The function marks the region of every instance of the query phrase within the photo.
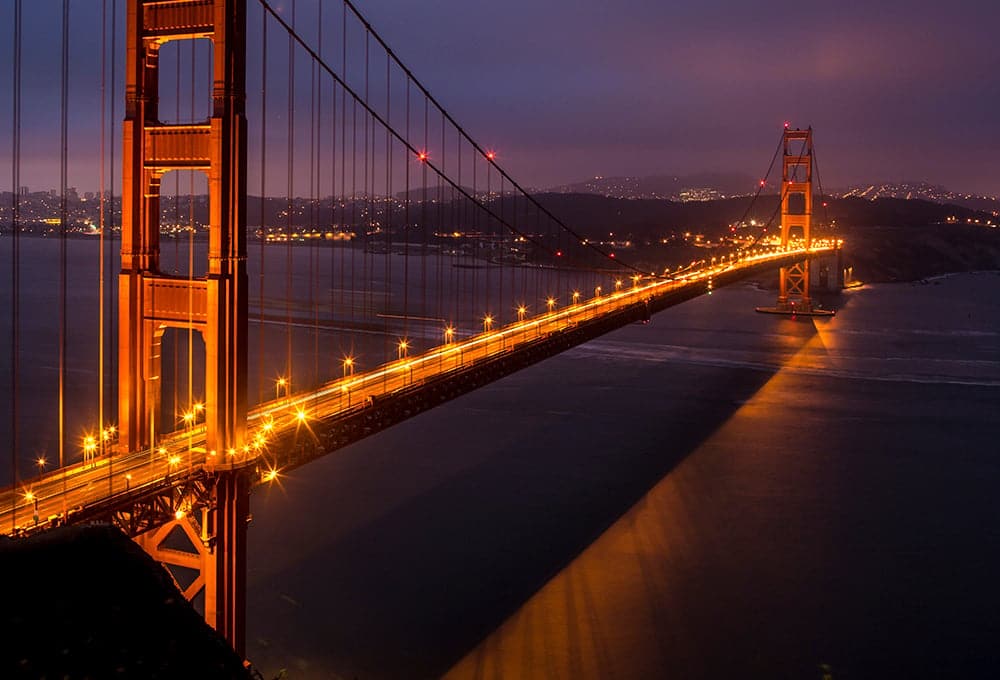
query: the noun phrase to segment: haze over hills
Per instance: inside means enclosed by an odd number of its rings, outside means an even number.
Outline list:
[[[778,196],[774,190],[766,191],[754,201],[749,195],[712,199],[679,201],[663,199],[618,198],[591,193],[539,193],[534,195],[546,208],[586,236],[594,238],[606,236],[608,232],[638,240],[657,240],[689,231],[710,236],[721,235],[742,221],[777,226]],[[321,198],[247,197],[247,224],[254,230],[261,224],[270,234],[303,229],[310,231],[365,231],[368,211],[375,210],[374,218],[393,231],[405,230],[418,235],[421,226],[436,232],[443,222],[449,231],[481,230],[484,226],[465,223],[479,208],[457,192],[433,190],[394,197]],[[814,206],[816,224],[832,223],[842,226],[911,226],[962,223],[990,226],[1000,224],[996,210],[984,210],[914,197],[904,198],[851,194],[843,197],[832,196]],[[192,221],[197,231],[204,229],[208,219],[208,196],[164,196],[161,202],[161,231],[166,234],[186,233]],[[21,231],[56,236],[60,229],[60,202],[57,193],[51,192],[26,192],[20,196]],[[99,217],[100,201],[90,193],[82,197],[71,191],[66,206],[68,234],[95,235]],[[534,217],[524,200],[510,194],[476,192],[476,201],[515,221],[534,222]],[[0,192],[0,236],[8,230],[10,193]],[[121,224],[120,199],[108,200],[109,221],[113,231]],[[435,210],[414,210],[419,205],[435,205]]]
[[[706,172],[686,175],[622,176],[598,176],[579,182],[548,188],[544,193],[579,194],[591,194],[620,199],[662,199],[676,201],[711,200],[751,194],[757,189],[757,180],[743,173],[716,173]]]
[[[749,175],[738,173],[706,172],[684,175],[624,176],[598,176],[581,181],[548,188],[529,188],[530,193],[543,194],[581,194],[602,196],[607,198],[645,200],[668,200],[678,202],[713,200],[749,195],[756,191],[758,181]],[[398,192],[394,195],[402,201],[408,194],[411,200],[419,200],[425,195],[423,187],[416,187],[407,192]],[[437,183],[427,188],[428,195],[433,197],[438,190]],[[770,182],[765,186],[772,191],[777,191],[777,184]],[[463,190],[472,195],[473,188],[462,186]],[[478,193],[482,192],[483,187],[479,187]],[[447,193],[451,187],[445,187]]]
[[[983,196],[970,193],[955,192],[942,186],[918,181],[893,182],[880,182],[863,185],[854,185],[835,191],[834,194],[842,197],[856,197],[874,200],[881,198],[893,198],[909,200],[918,199],[938,203],[956,205],[976,210],[991,212],[996,217],[1000,211],[1000,201],[997,196]]]
[[[706,172],[686,175],[625,176],[599,176],[579,182],[561,185],[544,190],[542,193],[559,194],[588,194],[620,199],[657,199],[681,202],[715,200],[749,195],[757,191],[758,181],[749,175],[738,173],[716,173]],[[834,189],[828,192],[831,197],[850,198],[854,197],[872,200],[887,198],[910,200],[917,199],[940,204],[949,204],[1000,215],[1000,197],[978,195],[973,193],[953,191],[942,186],[920,181],[875,182]],[[768,180],[763,193],[775,193],[780,185],[777,180]]]
[[[1000,220],[995,211],[983,211],[917,198],[872,197],[870,191],[863,196],[829,197],[815,208],[816,235],[837,234],[846,240],[845,260],[862,280],[912,280],[945,272],[1000,269]],[[254,237],[287,242],[331,243],[332,247],[361,241],[356,247],[376,247],[381,243],[417,242],[443,247],[474,249],[473,244],[501,231],[498,224],[470,218],[485,204],[512,224],[535,225],[538,213],[521,197],[476,192],[476,206],[468,198],[435,191],[427,193],[427,204],[411,195],[410,200],[360,197],[355,199],[247,198],[247,223]],[[623,260],[652,271],[703,257],[718,248],[722,251],[776,232],[780,197],[772,190],[753,201],[749,195],[713,200],[622,199],[592,194],[546,193],[536,195],[541,204],[582,236],[621,254]],[[55,192],[24,192],[20,197],[20,232],[43,237],[59,236],[61,229],[59,197]],[[161,232],[167,238],[187,235],[193,219],[195,231],[203,232],[209,215],[207,195],[163,199]],[[66,234],[83,238],[97,234],[99,199],[73,192],[66,206]],[[10,234],[9,194],[0,193],[0,239]],[[113,200],[110,218],[112,234],[121,227],[120,200]]]

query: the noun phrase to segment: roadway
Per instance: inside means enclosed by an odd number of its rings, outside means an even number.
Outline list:
[[[494,329],[487,324],[483,332],[462,340],[444,334],[445,343],[419,355],[407,356],[406,347],[400,347],[398,359],[366,372],[346,375],[310,392],[272,400],[254,407],[248,415],[247,443],[239,450],[205,451],[205,426],[196,424],[163,437],[152,450],[101,457],[30,478],[0,492],[0,533],[13,534],[45,528],[87,507],[123,496],[165,487],[210,469],[252,465],[260,470],[260,484],[272,481],[280,470],[268,452],[268,442],[286,432],[308,426],[312,421],[332,419],[364,407],[383,397],[503,353],[637,303],[701,285],[707,293],[711,279],[782,262],[809,254],[804,248],[781,250],[775,247],[744,255],[721,258],[697,269],[694,264],[667,277],[618,281],[614,289],[560,308],[550,305],[549,311]],[[812,255],[833,251],[833,243],[813,244]]]

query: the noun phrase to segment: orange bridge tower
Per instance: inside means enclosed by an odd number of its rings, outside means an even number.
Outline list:
[[[813,192],[812,187],[814,164],[812,129],[790,129],[786,127],[783,133],[781,203],[780,246],[786,249],[794,240],[796,247],[801,246],[810,252],[812,245]],[[779,291],[776,306],[756,308],[761,312],[794,315],[798,314],[817,316],[831,315],[832,311],[815,308],[810,293],[810,262],[808,258],[800,262],[780,269]]]
[[[246,142],[245,98],[246,30],[246,0],[129,0],[127,12],[126,102],[124,123],[121,269],[119,303],[119,420],[121,449],[127,453],[155,446],[162,387],[160,345],[167,328],[192,329],[203,337],[205,349],[205,410],[206,448],[224,458],[226,451],[244,446],[247,405]],[[242,654],[244,643],[246,524],[249,514],[249,483],[246,471],[223,465],[196,485],[204,502],[200,517],[179,510],[171,522],[137,536],[137,542],[162,563],[197,570],[198,577],[182,591],[191,599],[202,595],[205,617]],[[169,276],[160,271],[160,183],[166,172],[193,169],[207,173],[209,196],[209,237],[207,275],[198,278]],[[159,52],[166,42],[211,39],[213,54],[212,107],[207,121],[191,124],[163,124],[158,112]],[[167,537],[176,530],[189,539],[191,551],[183,552],[167,545]]]
[[[812,182],[813,164],[812,131],[811,127],[804,130],[785,129],[783,137],[783,169],[781,191],[781,224],[780,243],[783,248],[788,246],[791,238],[801,238],[807,250],[811,245],[811,234],[813,201]],[[777,308],[782,311],[794,311],[806,313],[812,311],[812,301],[810,297],[810,269],[808,259],[794,265],[780,268],[780,283]]]

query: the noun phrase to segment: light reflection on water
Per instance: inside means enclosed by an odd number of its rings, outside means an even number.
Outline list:
[[[819,664],[830,664],[836,677],[956,675],[975,678],[997,660],[999,594],[994,575],[1000,563],[1000,513],[993,499],[999,476],[992,445],[1000,436],[1000,359],[995,355],[1000,278],[961,277],[933,286],[881,286],[851,292],[835,319],[797,322],[751,313],[770,296],[750,288],[730,289],[659,314],[650,326],[628,327],[361,442],[290,476],[284,493],[256,496],[251,558],[250,657],[266,671],[288,666],[296,677],[592,678],[819,677]]]
[[[836,320],[815,322],[816,334],[793,355],[781,356],[781,367],[709,437],[635,505],[446,674],[445,678],[608,678],[821,677],[824,663],[839,677],[930,677],[962,669],[966,677],[985,677],[998,655],[989,640],[998,632],[995,617],[982,615],[1000,601],[1000,592],[981,567],[958,566],[973,555],[996,568],[1000,562],[1000,540],[995,531],[998,514],[985,487],[1000,481],[993,455],[951,456],[963,450],[988,451],[1000,430],[1000,417],[981,402],[1000,404],[1000,356],[995,354],[998,305],[967,306],[966,323],[975,313],[983,327],[951,336],[925,328],[940,321],[932,301],[916,303],[927,316],[913,315],[893,333],[877,334],[905,346],[926,335],[942,335],[951,348],[929,362],[923,347],[911,346],[886,357],[884,343],[856,339],[875,318],[871,309],[917,296],[913,291],[882,287],[889,300],[873,299],[875,290],[847,303]],[[942,413],[932,385],[951,387],[957,406]],[[942,560],[934,554],[941,533],[960,549]],[[947,284],[955,298],[973,287],[967,278]],[[963,485],[940,485],[934,471],[943,468]],[[970,517],[952,509],[955,503],[980,510]],[[896,383],[872,391],[867,381]],[[760,371],[765,364],[756,354],[749,365]],[[999,291],[998,279],[977,279]],[[903,410],[886,403],[890,398],[902,401]],[[987,474],[991,482],[968,483]],[[963,429],[959,442],[947,435]]]

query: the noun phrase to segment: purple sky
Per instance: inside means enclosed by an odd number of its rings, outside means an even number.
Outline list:
[[[523,185],[546,186],[601,175],[733,171],[758,176],[767,165],[783,121],[814,128],[824,184],[830,188],[870,180],[926,180],[956,189],[997,195],[1000,189],[1000,53],[994,37],[1000,21],[1000,4],[984,0],[882,0],[830,3],[718,0],[683,3],[664,0],[508,0],[504,2],[357,0],[361,10],[423,82],[476,139],[498,150],[501,161]],[[25,98],[22,184],[57,187],[60,3],[55,0],[25,1]],[[71,183],[86,188],[94,178],[85,161],[96,153],[99,108],[98,51],[100,0],[73,0],[71,154]],[[10,187],[10,22],[12,1],[0,6],[0,175],[0,187]],[[300,13],[312,2],[299,0]]]
[[[758,175],[768,161],[783,120],[814,127],[824,181],[831,186],[866,180],[924,179],[962,189],[1000,194],[1000,169],[993,160],[1000,151],[1000,53],[996,41],[1000,4],[990,0],[881,0],[828,3],[730,0],[675,2],[664,0],[511,0],[489,3],[449,0],[415,3],[367,0],[364,11],[405,60],[474,132],[502,150],[507,166],[532,184],[547,184],[597,174],[644,174],[731,169]]]

